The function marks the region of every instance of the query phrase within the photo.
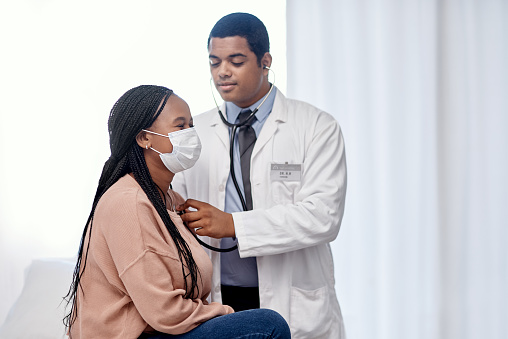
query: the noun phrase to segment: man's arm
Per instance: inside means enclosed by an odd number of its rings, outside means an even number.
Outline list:
[[[343,137],[339,126],[335,119],[329,115],[321,112],[318,117],[305,156],[300,188],[295,192],[294,203],[278,204],[268,208],[238,213],[233,213],[235,232],[241,257],[260,256],[278,254],[297,250],[333,241],[337,237],[344,211],[347,181],[345,151]]]

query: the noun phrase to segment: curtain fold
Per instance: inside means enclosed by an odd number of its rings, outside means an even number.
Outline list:
[[[508,338],[507,312],[508,250],[503,245],[507,240],[508,179],[508,137],[504,131],[508,125],[508,5],[505,1],[422,1],[312,1],[292,0],[287,2],[287,22],[288,96],[307,101],[333,114],[342,126],[345,138],[349,180],[345,216],[338,239],[332,245],[335,258],[337,289],[349,338]]]

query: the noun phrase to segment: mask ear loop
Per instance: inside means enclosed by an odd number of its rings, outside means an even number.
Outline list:
[[[142,131],[156,135],[164,137],[168,137],[169,139],[169,135],[165,135],[151,131],[143,129]],[[148,150],[149,149],[151,149],[160,154],[162,154],[162,153],[148,146],[148,144],[144,147]]]

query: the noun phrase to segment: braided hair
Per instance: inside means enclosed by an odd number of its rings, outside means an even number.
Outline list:
[[[82,235],[72,283],[67,294],[64,298],[68,305],[72,303],[70,311],[63,320],[70,333],[70,329],[77,317],[77,290],[82,287],[80,282],[86,266],[89,246],[91,238],[94,214],[97,204],[104,193],[125,174],[133,173],[135,179],[144,191],[168,230],[176,246],[182,266],[182,273],[184,278],[185,298],[195,298],[199,293],[198,281],[199,269],[192,255],[190,248],[171,219],[159,192],[160,188],[155,184],[149,172],[142,149],[136,142],[136,136],[144,129],[148,129],[156,120],[164,108],[168,99],[173,91],[165,87],[149,85],[142,85],[129,90],[116,102],[111,111],[108,122],[108,128],[110,141],[111,155],[104,165],[90,212]],[[190,287],[186,280],[190,274]],[[85,249],[86,238],[88,234],[88,244]]]

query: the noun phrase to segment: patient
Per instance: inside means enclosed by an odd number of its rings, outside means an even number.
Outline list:
[[[112,108],[108,123],[111,155],[104,166],[90,213],[82,237],[73,282],[65,299],[72,306],[64,321],[71,339],[84,338],[243,338],[252,333],[258,338],[290,338],[289,326],[278,313],[264,308],[234,313],[231,307],[217,303],[206,302],[211,288],[212,265],[209,258],[175,211],[175,206],[183,203],[183,199],[169,188],[175,173],[192,167],[200,155],[201,143],[195,131],[188,104],[166,87],[144,85],[128,90]]]

